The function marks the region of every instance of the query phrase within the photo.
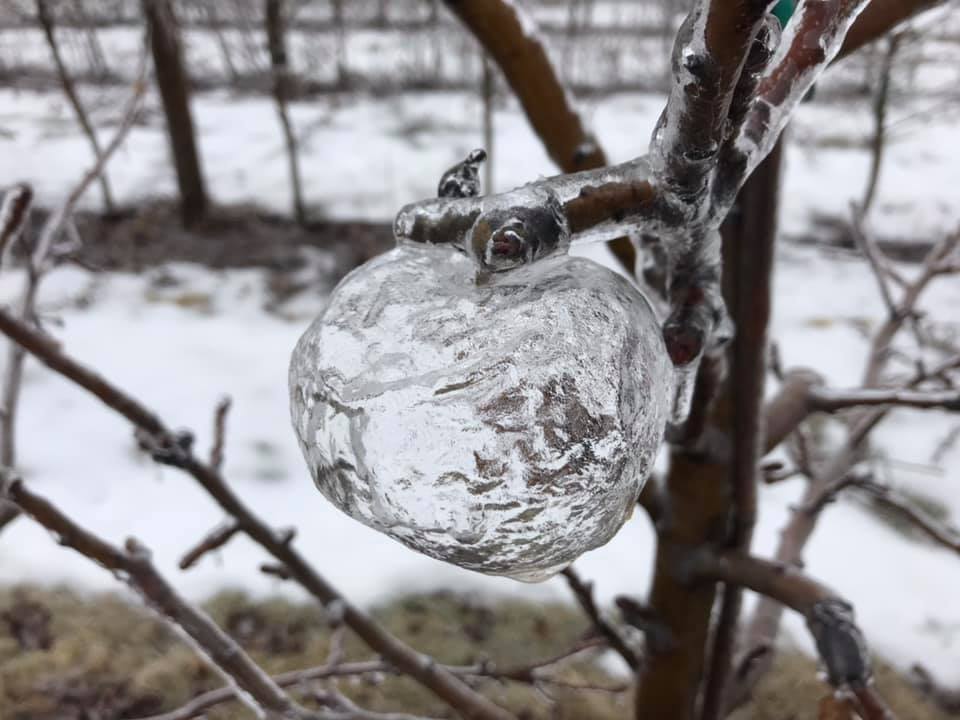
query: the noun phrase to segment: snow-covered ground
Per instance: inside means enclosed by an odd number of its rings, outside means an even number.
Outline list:
[[[289,425],[285,371],[291,348],[311,318],[325,306],[321,291],[308,291],[290,300],[281,313],[265,310],[265,276],[257,270],[215,271],[179,264],[166,269],[179,283],[157,282],[158,273],[93,275],[70,266],[52,273],[41,292],[42,311],[62,322],[54,331],[68,350],[138,396],[171,424],[195,429],[199,449],[210,445],[212,408],[223,393],[233,396],[224,469],[235,489],[276,526],[297,526],[297,544],[348,596],[365,605],[396,591],[441,587],[566,599],[561,580],[533,586],[474,574],[420,556],[339,514],[313,489]],[[19,427],[21,470],[32,486],[113,541],[133,534],[154,550],[157,563],[193,598],[226,586],[241,586],[255,592],[296,592],[256,570],[264,555],[242,537],[186,574],[175,568],[181,553],[222,519],[216,507],[181,472],[157,466],[137,452],[128,425],[68,383],[31,361],[27,366]],[[480,104],[470,95],[426,94],[402,98],[338,98],[295,105],[294,118],[303,139],[304,188],[309,199],[329,217],[388,219],[404,203],[433,194],[439,173],[480,142]],[[947,551],[905,539],[856,504],[844,501],[828,509],[806,555],[809,569],[852,600],[876,650],[903,665],[922,660],[951,680],[960,680],[960,561]],[[882,321],[883,309],[864,263],[783,244],[778,257],[773,328],[787,366],[808,365],[821,371],[837,386],[857,385],[866,348],[862,328]],[[224,203],[251,201],[282,212],[288,209],[286,166],[273,108],[266,100],[207,93],[194,104],[205,171],[215,198]],[[891,144],[873,224],[884,235],[933,239],[960,220],[960,145],[956,118],[944,113]],[[862,138],[869,127],[866,108],[813,105],[802,107],[793,132],[806,143],[789,146],[782,225],[786,234],[809,234],[813,212],[845,215],[850,200],[860,198],[868,159],[858,147],[813,147],[809,138],[824,134]],[[33,183],[41,205],[59,200],[89,163],[89,151],[60,95],[0,90],[0,186],[22,179]],[[936,498],[960,520],[960,449],[954,448],[933,467],[930,454],[956,420],[938,412],[898,412],[875,436],[892,460],[896,481]],[[57,544],[32,524],[21,520],[0,536],[0,581],[68,582],[83,588],[117,588],[110,575]],[[654,536],[639,512],[613,542],[577,561],[605,603],[619,593],[643,594],[649,582]],[[117,154],[108,171],[117,196],[125,202],[172,193],[173,182],[159,116],[153,111]],[[663,100],[656,96],[624,95],[592,103],[585,113],[614,160],[626,159],[644,148]],[[500,190],[554,170],[515,106],[509,104],[496,115],[495,184]],[[802,487],[797,481],[762,488],[756,550],[768,554]],[[960,282],[935,285],[926,305],[931,314],[959,332]],[[115,117],[122,93],[113,90],[97,104],[100,123]],[[0,273],[0,302],[12,298],[22,280],[16,271]],[[788,622],[799,643],[808,643],[798,619]],[[605,249],[592,246],[582,251],[604,260]],[[84,202],[98,203],[95,187]]]

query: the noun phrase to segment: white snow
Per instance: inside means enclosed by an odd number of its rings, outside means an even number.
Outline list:
[[[225,472],[236,490],[276,527],[297,526],[297,545],[352,600],[369,605],[393,592],[445,586],[469,591],[567,599],[561,579],[534,586],[474,574],[420,556],[335,511],[312,486],[288,420],[286,377],[289,354],[300,333],[325,304],[321,291],[306,291],[284,307],[283,317],[265,310],[265,277],[254,270],[216,272],[184,264],[168,268],[182,283],[172,288],[151,284],[152,273],[92,275],[74,268],[60,268],[47,279],[40,297],[44,317],[57,316],[63,327],[50,326],[69,351],[139,397],[173,425],[195,429],[199,450],[209,447],[214,404],[226,392],[235,400],[228,422]],[[242,537],[186,574],[175,568],[181,554],[223,518],[195,484],[176,470],[158,467],[137,451],[128,424],[81,391],[32,361],[27,364],[19,428],[21,471],[33,487],[114,542],[133,534],[152,549],[158,565],[191,597],[198,598],[224,586],[240,586],[257,593],[298,591],[257,572],[264,554]],[[472,95],[431,93],[401,98],[339,97],[294,104],[292,116],[302,138],[306,196],[327,216],[389,220],[401,205],[433,194],[440,173],[479,144],[481,107]],[[808,569],[852,599],[872,646],[900,665],[923,660],[950,681],[960,680],[960,559],[944,550],[902,538],[853,502],[829,507],[806,553]],[[841,387],[858,384],[866,346],[860,327],[881,322],[883,310],[864,262],[784,245],[779,252],[773,329],[787,366],[810,365]],[[286,213],[289,205],[285,158],[273,108],[267,100],[208,92],[193,101],[205,171],[218,203],[253,202]],[[955,226],[960,215],[956,190],[960,160],[957,117],[943,111],[893,141],[872,222],[881,235],[929,239]],[[787,158],[782,225],[785,235],[810,234],[813,213],[843,214],[862,191],[868,160],[863,149],[810,146],[812,136],[864,137],[868,127],[866,108],[804,104],[798,113]],[[49,205],[64,195],[90,162],[89,150],[59,94],[1,89],[0,99],[0,186],[23,180],[34,184],[39,203]],[[960,521],[960,449],[954,448],[933,468],[931,451],[958,420],[939,412],[898,412],[876,433],[875,442],[892,459],[921,465],[890,464],[896,482],[939,499]],[[112,576],[55,543],[30,522],[19,521],[0,536],[0,581],[68,582],[88,589],[117,589]],[[595,581],[600,600],[647,591],[654,539],[644,515],[638,512],[612,542],[578,561],[579,572]],[[155,97],[145,126],[136,127],[108,170],[116,194],[124,203],[173,192],[173,180]],[[587,115],[614,163],[643,150],[664,100],[654,95],[622,95],[586,105]],[[496,112],[495,189],[505,189],[555,171],[512,101]],[[770,554],[790,508],[802,491],[799,481],[762,488],[756,551]],[[931,293],[927,309],[956,333],[960,288],[955,281],[939,283]],[[85,90],[106,138],[124,93]],[[0,276],[0,302],[14,298],[23,277],[6,270]],[[808,643],[802,622],[791,616],[787,626],[801,644]],[[609,261],[604,247],[592,246],[577,251]],[[83,199],[88,206],[100,203],[95,187]],[[904,116],[917,110],[906,103],[896,110]]]

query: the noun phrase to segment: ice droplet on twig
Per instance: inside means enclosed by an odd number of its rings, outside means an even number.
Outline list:
[[[405,244],[351,272],[335,290],[325,311],[303,335],[293,354],[289,375],[293,422],[313,478],[321,492],[343,512],[427,555],[477,571],[533,581],[549,578],[584,552],[609,541],[631,513],[661,441],[673,392],[673,369],[664,347],[659,322],[645,297],[629,282],[591,261],[556,252],[533,263],[491,274],[478,285],[476,263],[450,246]]]

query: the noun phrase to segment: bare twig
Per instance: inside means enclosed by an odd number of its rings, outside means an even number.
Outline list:
[[[2,203],[0,203],[0,262],[5,260],[8,252],[22,232],[29,216],[29,212],[33,197],[32,187],[27,184],[21,183],[9,189],[3,196]]]
[[[879,69],[879,77],[872,104],[874,126],[871,142],[870,168],[868,172],[868,179],[860,205],[860,214],[864,217],[868,215],[876,196],[886,143],[887,128],[886,119],[890,93],[891,76],[895,57],[901,42],[901,34],[892,32],[886,38],[886,43]]]
[[[57,42],[52,16],[46,0],[36,0],[37,18],[43,31],[49,47],[65,94],[72,107],[83,132],[86,136],[90,144],[95,158],[98,164],[103,165],[102,157],[103,152],[96,134],[77,92],[73,81],[61,55],[59,46]],[[104,208],[109,213],[114,212],[114,203],[106,174],[103,170],[98,177],[103,197]]]
[[[960,689],[944,687],[938,684],[930,672],[922,665],[916,664],[911,667],[911,678],[916,688],[930,699],[947,714],[955,714],[960,713]]]
[[[264,523],[235,493],[216,470],[193,456],[189,443],[184,443],[150,410],[102,376],[80,364],[64,353],[44,336],[6,311],[0,308],[0,330],[47,366],[85,389],[128,420],[144,434],[154,439],[154,446],[165,452],[154,456],[190,474],[250,538],[262,546],[306,590],[326,606],[335,604],[342,609],[344,622],[369,645],[400,671],[412,677],[471,720],[509,720],[512,715],[471,689],[459,679],[437,663],[406,645],[389,633],[369,616],[351,604],[297,552],[289,540]]]
[[[331,716],[321,713],[311,713],[294,703],[249,657],[238,644],[225,633],[206,615],[183,600],[152,565],[149,551],[133,539],[127,541],[125,551],[115,547],[84,529],[43,498],[30,492],[19,479],[6,474],[0,480],[4,496],[41,525],[56,535],[60,543],[91,559],[121,578],[177,631],[186,635],[217,672],[221,673],[242,692],[231,688],[230,692],[249,705],[256,715],[279,718],[319,719]]]
[[[561,571],[584,613],[588,616],[596,630],[623,659],[632,670],[636,671],[640,663],[637,655],[614,626],[602,616],[594,598],[592,583],[583,581],[578,574],[571,566]]]
[[[813,370],[803,369],[795,369],[787,372],[778,391],[766,404],[764,409],[765,427],[765,452],[769,452],[781,444],[811,413],[809,399],[812,390],[824,383],[824,378]]]
[[[947,549],[960,554],[960,531],[941,523],[927,513],[917,508],[907,499],[888,486],[876,482],[867,478],[851,484],[871,494],[878,503],[902,516],[934,542]]]
[[[222,468],[224,452],[226,429],[226,419],[231,406],[231,399],[228,397],[224,397],[217,404],[214,415],[214,440],[211,448],[209,465],[215,470],[219,472]]]
[[[888,280],[893,275],[889,264],[884,257],[873,236],[867,232],[864,226],[865,220],[865,211],[862,207],[851,207],[853,237],[858,247],[868,261],[887,311],[891,317],[897,313]]]
[[[187,570],[194,566],[203,556],[224,546],[241,530],[235,522],[227,521],[213,530],[199,543],[185,554],[179,563],[180,570]]]

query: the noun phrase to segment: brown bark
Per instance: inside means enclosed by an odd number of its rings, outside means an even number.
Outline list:
[[[467,27],[497,64],[520,103],[534,131],[543,144],[553,162],[565,173],[597,168],[609,163],[598,141],[586,129],[579,115],[570,104],[568,96],[543,46],[535,36],[528,35],[518,9],[513,4],[497,0],[446,0],[447,6]],[[610,248],[626,268],[633,270],[636,258],[635,248],[626,237],[609,242]]]
[[[209,205],[197,149],[194,126],[189,101],[189,81],[184,67],[177,23],[170,0],[142,0],[144,13],[149,33],[156,77],[166,118],[169,142],[176,173],[180,197],[182,222],[186,226],[194,225],[205,217]]]
[[[942,4],[945,0],[873,0],[861,13],[848,31],[837,59],[843,58],[867,44],[881,37],[897,25],[922,12]]]
[[[749,550],[756,517],[759,462],[764,446],[764,417],[761,409],[766,377],[767,335],[771,304],[771,287],[780,185],[782,143],[778,143],[741,189],[736,207],[722,227],[727,265],[725,298],[738,329],[729,350],[731,372],[728,391],[731,396],[732,413],[730,427],[731,453],[728,471],[732,517],[731,534],[726,544],[729,549],[745,552]],[[726,688],[731,669],[742,602],[742,589],[735,585],[724,585],[704,693],[702,720],[717,720],[725,716]]]

